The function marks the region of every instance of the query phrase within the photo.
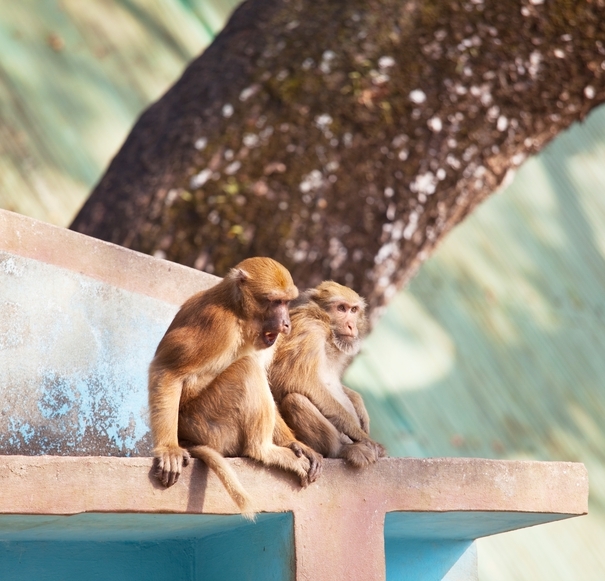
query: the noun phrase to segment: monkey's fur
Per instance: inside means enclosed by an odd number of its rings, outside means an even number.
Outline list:
[[[191,456],[201,459],[216,473],[244,515],[251,517],[250,500],[224,456],[247,456],[267,465],[273,465],[295,473],[304,487],[315,480],[321,471],[321,456],[296,439],[277,411],[267,380],[267,368],[273,356],[278,335],[291,332],[287,304],[299,294],[289,273],[282,265],[268,258],[249,258],[240,263],[217,285],[188,299],[178,312],[159,345],[149,370],[149,401],[151,426],[158,477],[165,486],[173,485]]]
[[[355,467],[367,466],[386,454],[384,448],[369,438],[369,417],[362,399],[358,393],[341,384],[341,377],[347,365],[360,348],[361,339],[367,331],[367,320],[365,314],[365,301],[353,290],[332,281],[325,281],[318,286],[303,293],[290,310],[292,332],[281,339],[269,371],[270,385],[280,412],[296,437],[326,457],[343,458]]]

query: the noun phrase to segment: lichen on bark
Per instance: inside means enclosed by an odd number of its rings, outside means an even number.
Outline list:
[[[448,231],[508,179],[526,157],[540,150],[548,141],[605,99],[605,2],[523,1],[351,0],[345,3],[325,0],[248,0],[236,11],[223,32],[166,95],[144,113],[73,224],[73,229],[221,275],[237,262],[250,255],[269,255],[286,264],[301,288],[329,278],[351,285],[368,297],[371,309],[382,306],[409,277]]]

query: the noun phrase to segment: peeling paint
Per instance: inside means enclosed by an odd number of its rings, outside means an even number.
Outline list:
[[[12,275],[18,277],[22,276],[23,272],[22,266],[12,257],[9,256],[5,258],[0,258],[0,268],[4,273],[8,275]]]
[[[149,455],[151,450],[147,416],[147,368],[159,341],[175,313],[176,307],[151,298],[125,291],[75,273],[32,260],[0,252],[0,264],[11,266],[0,270],[0,307],[4,316],[0,319],[0,454]],[[8,272],[20,272],[19,279]]]

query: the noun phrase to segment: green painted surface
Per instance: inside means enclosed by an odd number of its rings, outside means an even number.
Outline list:
[[[85,0],[24,0],[0,2],[0,206],[59,225],[68,225],[122,142],[141,111],[164,92],[180,75],[187,62],[202,51],[238,2],[234,0]]]
[[[395,455],[434,456],[454,455],[584,461],[591,479],[590,516],[478,541],[481,581],[602,581],[605,577],[605,399],[605,310],[605,109],[601,108],[552,144],[543,154],[525,164],[508,190],[494,196],[450,236],[405,291],[396,297],[348,375],[349,383],[363,392],[371,414],[373,434]],[[162,93],[180,74],[187,61],[201,51],[235,4],[232,0],[122,0],[52,1],[0,2],[0,206],[61,225],[67,225],[145,105]]]

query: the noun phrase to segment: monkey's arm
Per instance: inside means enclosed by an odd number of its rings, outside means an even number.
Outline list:
[[[369,437],[370,419],[361,395],[355,391],[343,385],[343,389],[346,395],[348,396],[352,403],[360,420],[361,427]],[[386,450],[381,444],[370,439],[368,439],[366,443],[371,445],[375,450],[378,457],[386,457]]]
[[[361,429],[369,435],[370,429],[370,419],[361,395],[355,391],[343,385],[343,389],[345,393],[351,401],[359,418],[361,425]]]
[[[182,388],[182,380],[178,377],[156,371],[152,365],[149,378],[149,401],[151,430],[153,441],[157,475],[165,487],[171,486],[177,482],[183,467],[189,463],[189,453],[178,445],[178,419],[179,405]]]
[[[187,316],[187,302],[180,311],[159,344],[149,370],[149,404],[151,429],[158,477],[165,486],[170,486],[177,482],[183,467],[189,460],[189,453],[178,445],[178,435],[179,409],[186,399],[194,394],[192,388],[186,389],[186,377],[193,371],[207,371],[204,360],[200,361],[198,348],[207,346],[202,342],[208,339],[193,327],[188,327],[180,321]],[[205,372],[202,378],[204,388],[212,379]]]
[[[322,415],[328,419],[338,430],[346,435],[353,441],[366,441],[369,439],[367,433],[358,425],[353,417],[329,391],[318,378],[314,381],[310,381],[299,385],[297,390],[292,390],[305,396],[315,405]]]
[[[290,449],[299,457],[303,455],[309,460],[310,464],[308,475],[309,482],[314,482],[320,475],[322,471],[322,465],[323,457],[305,444],[297,440],[293,432],[287,425],[276,408],[276,420],[273,435],[273,441],[276,445],[286,447]]]

